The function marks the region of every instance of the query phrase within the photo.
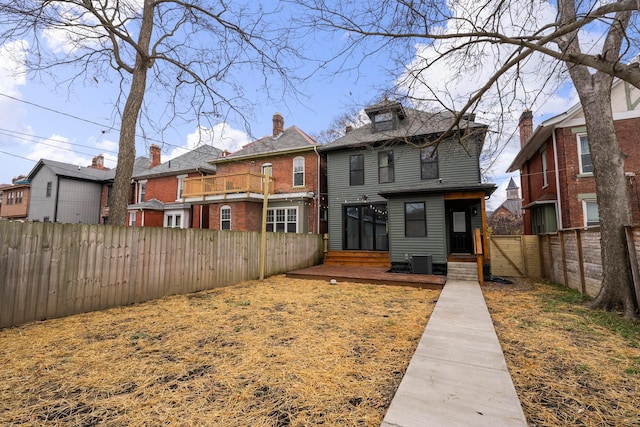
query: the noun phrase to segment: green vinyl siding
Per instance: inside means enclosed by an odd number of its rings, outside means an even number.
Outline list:
[[[478,146],[474,137],[471,141],[465,141],[460,143],[450,140],[444,141],[438,148],[440,178],[443,182],[456,183],[480,183],[481,178],[480,174]]]
[[[388,201],[389,231],[389,239],[391,262],[406,262],[405,254],[409,256],[413,254],[431,254],[435,263],[447,263],[444,199],[440,194],[432,196],[425,196],[401,198],[394,198]],[[426,211],[427,237],[405,237],[405,230],[404,215],[405,203],[413,203],[416,202],[424,202]]]
[[[374,203],[397,203],[397,200],[389,201],[377,194],[381,192],[418,185],[425,182],[421,178],[420,148],[402,143],[384,145],[377,149],[347,149],[327,152],[328,205],[328,216],[329,250],[342,250],[342,236],[343,232],[342,209],[343,204]],[[480,183],[480,174],[477,142],[473,139],[462,144],[452,140],[444,140],[438,148],[439,178],[445,183]],[[434,254],[434,262],[446,262],[446,239],[444,215],[444,205],[440,201],[440,212],[430,214],[432,206],[427,206],[427,230],[429,245],[418,253],[428,250]],[[395,182],[379,183],[379,152],[393,150]],[[349,162],[352,154],[364,154],[364,184],[351,186]],[[402,232],[394,237],[404,236],[404,204],[402,203],[399,211],[389,212],[389,221],[394,223],[394,227],[401,226]],[[396,251],[390,238],[390,251],[392,251],[392,261],[404,261],[405,248]],[[435,224],[442,227],[430,234],[432,226],[429,222],[431,218],[435,218]],[[406,250],[412,249],[409,242]],[[438,239],[440,247],[436,248]]]

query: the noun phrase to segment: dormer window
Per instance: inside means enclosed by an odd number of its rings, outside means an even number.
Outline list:
[[[376,131],[380,131],[393,130],[395,126],[394,114],[390,112],[380,113],[374,116],[374,126]]]
[[[366,109],[365,112],[371,121],[373,130],[375,132],[393,130],[397,129],[399,122],[405,118],[405,113],[402,105],[398,102],[385,99],[380,103]]]

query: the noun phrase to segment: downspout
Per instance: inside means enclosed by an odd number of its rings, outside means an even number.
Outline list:
[[[321,160],[319,152],[317,151],[317,147],[318,146],[314,145],[314,151],[317,156],[317,185],[316,190],[317,200],[315,200],[316,206],[316,222],[317,234],[320,234],[320,211],[321,189],[320,185],[321,177]]]
[[[557,215],[558,229],[561,230],[563,229],[562,214],[562,208],[560,191],[559,172],[558,162],[557,147],[556,132],[554,127],[552,134],[552,140],[554,156],[555,175],[556,185],[557,204],[558,206]]]
[[[59,195],[60,181],[60,177],[61,176],[57,175],[56,192],[55,202],[54,207],[54,213],[53,218],[54,216],[54,221],[52,222],[56,223],[58,220],[57,216],[58,210]]]

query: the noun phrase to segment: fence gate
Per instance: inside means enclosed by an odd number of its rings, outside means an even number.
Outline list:
[[[532,277],[536,278],[541,277],[541,269],[539,243],[538,236],[526,236],[522,235],[510,236],[495,236],[490,236],[491,273],[496,276],[527,277]]]

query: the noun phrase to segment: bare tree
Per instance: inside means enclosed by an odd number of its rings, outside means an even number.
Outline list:
[[[636,0],[624,0],[613,2],[558,0],[557,7],[543,1],[475,0],[429,0],[417,2],[404,0],[342,1],[316,0],[307,4],[306,24],[321,30],[340,32],[345,43],[335,55],[341,59],[342,70],[364,66],[361,60],[349,60],[377,53],[397,61],[389,64],[405,64],[406,70],[398,80],[405,94],[412,97],[414,103],[439,103],[443,108],[457,112],[459,120],[466,112],[481,111],[490,103],[496,120],[502,120],[514,110],[521,112],[516,100],[523,99],[522,106],[530,106],[547,94],[527,92],[525,81],[529,77],[542,81],[549,94],[562,86],[568,77],[577,91],[584,111],[593,163],[602,234],[603,284],[593,307],[606,309],[623,308],[626,317],[636,316],[622,226],[631,224],[632,218],[624,174],[624,155],[617,144],[611,108],[611,86],[614,78],[622,79],[640,89],[640,67],[628,60],[640,51],[637,36],[638,4]],[[579,35],[589,33],[599,35],[589,44],[581,43]],[[446,80],[444,91],[434,80]],[[432,56],[421,56],[425,48],[431,49]],[[457,91],[458,86],[466,86],[467,93]],[[466,82],[457,79],[465,70]]]
[[[270,10],[256,2],[229,2],[221,0],[0,0],[0,44],[23,39],[29,44],[28,71],[50,74],[57,85],[66,83],[71,92],[77,83],[98,84],[114,82],[118,87],[115,91],[116,116],[120,117],[120,127],[118,161],[111,202],[110,223],[121,225],[125,223],[135,154],[136,133],[149,132],[153,126],[161,130],[178,120],[191,120],[212,117],[217,120],[233,113],[244,119],[250,110],[252,102],[244,93],[246,81],[262,83],[265,97],[271,96],[270,89],[291,90],[291,72],[286,66],[289,59],[297,56],[297,50],[293,48],[279,6],[275,5]],[[141,126],[140,119],[147,119],[146,126]],[[150,100],[144,97],[149,94],[155,95]]]

